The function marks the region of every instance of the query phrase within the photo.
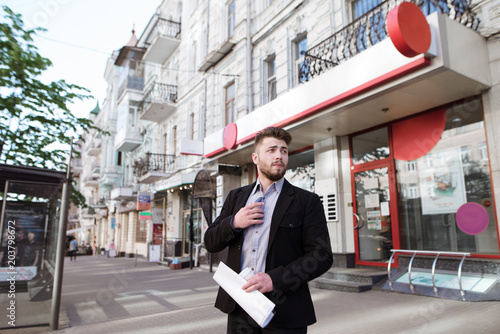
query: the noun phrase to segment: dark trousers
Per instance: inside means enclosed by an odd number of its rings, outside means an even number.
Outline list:
[[[77,251],[76,250],[72,250],[68,253],[70,253],[70,260],[74,260],[72,259],[74,258],[76,262]]]
[[[261,328],[249,315],[238,306],[236,308],[233,312],[228,315],[227,334],[303,334],[307,333],[307,327],[299,328],[278,328],[271,325],[266,326],[265,328]]]

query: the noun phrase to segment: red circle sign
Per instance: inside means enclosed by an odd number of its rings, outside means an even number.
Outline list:
[[[229,150],[230,149],[234,149],[237,145],[236,146],[237,138],[237,127],[235,123],[228,123],[224,129],[223,134],[223,139],[224,147]]]
[[[418,6],[410,2],[403,2],[403,3],[391,10],[387,16],[387,30],[392,41],[397,50],[406,57],[412,57],[425,52],[429,49],[431,42],[431,34],[430,27],[425,16]]]

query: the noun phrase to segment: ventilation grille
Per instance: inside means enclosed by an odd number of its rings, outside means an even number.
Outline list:
[[[329,180],[317,181],[317,193],[319,196],[323,205],[325,214],[327,221],[339,222],[338,207],[338,203],[337,186],[336,179],[327,179]]]

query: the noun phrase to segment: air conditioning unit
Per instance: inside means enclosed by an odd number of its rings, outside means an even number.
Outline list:
[[[140,127],[139,128],[139,132],[141,135],[145,135],[147,131],[146,128],[147,127],[142,126]]]
[[[339,222],[338,187],[337,180],[338,179],[334,178],[318,181],[317,179],[316,182],[315,189],[322,202],[324,209],[326,220],[330,222]]]

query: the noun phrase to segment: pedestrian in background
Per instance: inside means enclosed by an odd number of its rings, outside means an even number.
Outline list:
[[[329,235],[322,203],[317,195],[292,185],[284,178],[288,162],[288,147],[292,138],[288,132],[280,128],[272,127],[259,132],[255,139],[252,159],[257,168],[258,179],[252,184],[230,191],[226,199],[219,216],[207,230],[204,239],[207,250],[211,252],[219,252],[228,247],[227,258],[224,262],[237,273],[248,267],[254,272],[242,289],[248,292],[257,290],[263,293],[275,304],[275,315],[264,331],[221,287],[218,293],[215,306],[228,315],[227,333],[307,333],[307,326],[316,322],[315,312],[307,283],[330,269],[333,261]]]
[[[78,249],[78,243],[75,237],[73,240],[71,240],[69,247],[70,255],[70,259],[72,262],[73,258],[76,262],[77,251]]]

